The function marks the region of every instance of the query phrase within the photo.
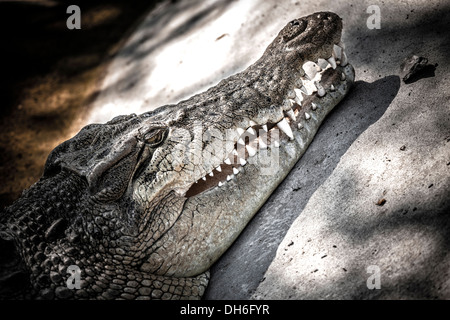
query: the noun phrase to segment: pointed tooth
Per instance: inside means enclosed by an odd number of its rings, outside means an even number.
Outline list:
[[[252,128],[251,127],[247,129],[247,132],[251,134],[252,135],[256,135],[256,131]]]
[[[244,166],[247,162],[245,159],[241,158],[239,159],[241,166]]]
[[[320,66],[322,69],[326,69],[328,67],[329,63],[327,62],[328,61],[322,58],[319,58],[317,63],[319,67]]]
[[[239,172],[239,170],[235,167],[233,167],[233,174],[237,175]]]
[[[302,105],[303,97],[302,92],[301,90],[296,88],[295,90],[294,88],[295,94],[296,92],[295,102],[301,106]]]
[[[224,184],[221,182],[219,182],[218,185],[220,187]]]
[[[316,81],[315,83],[314,83],[317,88],[317,94],[321,97],[323,97],[326,93],[325,89],[323,87],[320,83]]]
[[[202,180],[206,181],[206,176],[204,176],[203,178],[202,176]]]
[[[317,105],[313,102],[312,101],[311,106],[312,110],[316,110],[317,109]]]
[[[249,122],[250,127],[251,126],[256,126],[257,125],[256,122],[255,122],[251,120]]]
[[[300,88],[301,92],[302,92],[306,95],[308,95],[308,92],[305,86],[303,86]]]
[[[295,97],[296,95],[294,90],[289,90],[287,96],[289,99],[295,99]]]
[[[268,128],[266,124],[262,126],[262,129],[266,132],[268,132]]]
[[[236,149],[233,149],[232,154],[234,156],[238,156],[238,153]]]
[[[234,177],[233,173],[232,175],[228,175],[227,177],[227,181],[229,181],[234,178]]]
[[[347,65],[348,63],[348,59],[346,54],[345,51],[342,51],[341,63],[341,67],[342,65],[343,67]]]
[[[327,61],[329,62],[333,69],[336,69],[337,65],[335,60],[334,57],[330,57]]]
[[[213,177],[214,175],[212,171],[211,173],[210,171],[209,176]]]
[[[245,145],[245,143],[243,139],[241,138],[240,137],[237,143],[243,145]]]
[[[343,51],[341,47],[335,44],[333,46],[333,55],[335,58],[336,59],[341,60],[342,52]]]
[[[224,162],[226,164],[231,165],[231,161],[228,157]]]
[[[284,132],[285,134],[289,136],[291,140],[294,139],[292,131],[289,125],[289,124],[285,118],[282,118],[284,119],[277,123],[278,128]]]
[[[312,117],[308,114],[310,113],[305,112],[305,119],[308,120]]]
[[[317,65],[313,62],[311,61],[307,61],[307,62],[303,64],[303,70],[305,71],[305,75],[310,79],[313,79],[316,75],[318,71]]]
[[[221,172],[222,170],[220,164],[219,166],[215,168],[218,172]]]
[[[256,154],[256,150],[252,147],[249,145],[247,145],[246,148],[250,157],[252,157]]]
[[[240,137],[245,131],[245,130],[239,127],[236,129]]]
[[[297,127],[299,128],[297,129],[302,129],[303,127],[304,126],[300,123],[298,123]]]
[[[286,113],[289,117],[291,120],[296,121],[296,118],[293,110],[291,109],[287,111],[286,112]]]
[[[280,144],[279,145],[279,141],[275,140],[276,141],[273,141],[272,145],[274,146],[272,147],[279,148]]]
[[[346,79],[346,77],[345,73],[342,72],[341,75],[341,81],[345,81]]]
[[[267,149],[267,145],[265,141],[263,141],[264,139],[263,140],[261,136],[259,139],[259,148],[262,149]]]
[[[295,102],[295,101],[291,99],[287,99],[287,102],[285,102],[288,106],[288,108],[292,108]],[[284,111],[284,108],[283,109]]]
[[[331,91],[335,91],[336,90],[333,84],[331,84],[330,89]]]

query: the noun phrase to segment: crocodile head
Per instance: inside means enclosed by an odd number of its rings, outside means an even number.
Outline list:
[[[2,214],[0,234],[16,271],[20,270],[20,278],[31,297],[58,298],[78,297],[131,298],[150,296],[156,298],[201,297],[208,277],[201,277],[231,244],[305,151],[325,117],[346,94],[354,80],[354,70],[348,62],[341,40],[342,21],[335,13],[322,12],[288,22],[257,62],[244,71],[221,81],[218,85],[175,105],[168,105],[140,115],[120,116],[105,124],[93,124],[82,129],[79,134],[54,149],[48,158],[43,177]],[[81,288],[66,289],[67,268],[75,264],[81,271]],[[171,284],[186,278],[183,289],[177,293],[176,285],[171,290]]]

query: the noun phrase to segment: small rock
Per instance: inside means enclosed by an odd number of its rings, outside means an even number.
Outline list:
[[[386,203],[386,199],[383,198],[379,200],[376,204],[376,205],[381,206],[382,206]]]
[[[434,77],[434,71],[436,67],[428,64],[428,59],[424,57],[421,57],[414,55],[413,56],[406,58],[402,63],[400,67],[400,77],[403,79],[404,83],[410,83],[418,80],[421,76],[425,76],[425,71],[429,71]]]

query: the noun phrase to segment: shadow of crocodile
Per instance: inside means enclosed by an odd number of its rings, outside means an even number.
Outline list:
[[[333,110],[325,120],[307,151],[295,166],[287,177],[278,187],[249,224],[230,249],[221,257],[211,269],[211,279],[204,299],[249,299],[263,279],[265,272],[275,257],[278,247],[295,219],[301,214],[309,199],[319,186],[326,181],[348,149],[366,129],[381,118],[398,93],[400,86],[400,78],[396,76],[389,76],[371,83],[357,81],[352,90],[344,101]]]

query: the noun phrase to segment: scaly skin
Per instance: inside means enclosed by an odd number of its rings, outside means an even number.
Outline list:
[[[306,150],[324,118],[347,93],[354,79],[354,70],[342,55],[339,66],[325,69],[321,74],[320,84],[311,87],[307,79],[314,76],[310,68],[302,67],[305,62],[332,57],[333,45],[340,42],[342,20],[335,14],[323,12],[292,21],[283,28],[259,60],[243,72],[223,80],[216,86],[176,105],[169,105],[141,115],[120,116],[105,124],[93,124],[82,129],[79,134],[54,149],[48,158],[42,178],[0,215],[0,232],[3,255],[1,277],[3,298],[13,297],[55,299],[80,298],[97,299],[201,299],[208,282],[208,269],[233,242],[248,222]],[[66,282],[69,276],[66,269],[75,264],[81,271],[80,288],[68,289]],[[306,94],[300,94],[301,78],[304,82]]]

